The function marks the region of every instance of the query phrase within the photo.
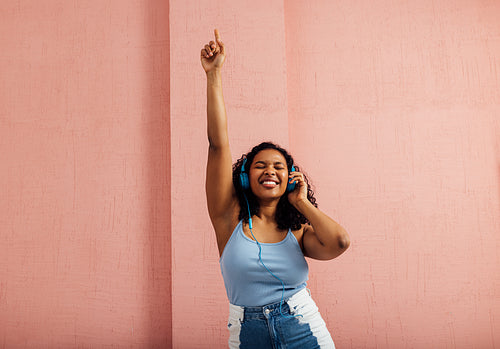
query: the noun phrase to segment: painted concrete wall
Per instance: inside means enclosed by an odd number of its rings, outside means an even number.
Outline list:
[[[291,149],[305,166],[316,184],[319,204],[350,231],[352,246],[346,255],[330,263],[311,263],[311,286],[339,348],[495,348],[500,346],[500,203],[500,3],[493,1],[307,1],[285,1],[288,110]]]
[[[0,348],[109,348],[113,347],[166,348],[171,342],[170,252],[169,133],[169,56],[168,1],[0,1],[0,167]]]
[[[49,0],[39,5],[32,2],[4,1],[0,3],[0,67],[4,84],[0,84],[0,256],[0,348],[67,348],[90,347],[177,348],[218,348],[226,345],[227,301],[219,267],[215,240],[206,209],[204,190],[206,154],[206,82],[198,54],[217,26],[228,49],[223,84],[234,160],[262,140],[271,139],[290,149],[312,179],[320,207],[350,231],[352,246],[345,255],[331,262],[310,261],[310,288],[339,348],[496,348],[500,342],[500,253],[500,46],[499,3],[494,1],[397,2],[341,1],[128,1],[89,2]]]

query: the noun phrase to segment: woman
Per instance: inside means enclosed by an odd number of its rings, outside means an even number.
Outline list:
[[[230,304],[229,326],[229,348],[334,348],[334,343],[319,312],[306,287],[308,268],[304,256],[321,260],[333,259],[343,253],[349,246],[349,237],[345,229],[318,209],[306,177],[293,162],[293,158],[282,148],[270,142],[261,143],[243,156],[233,165],[228,141],[227,122],[221,82],[221,71],[225,58],[225,47],[216,28],[214,41],[210,41],[201,51],[201,62],[207,77],[207,125],[209,145],[206,180],[206,190],[208,210],[216,235],[221,268]]]

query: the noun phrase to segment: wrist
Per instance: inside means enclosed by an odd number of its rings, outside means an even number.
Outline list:
[[[220,79],[221,77],[221,69],[219,68],[214,68],[207,72],[206,73],[207,79]]]
[[[309,208],[314,207],[310,201],[306,198],[302,199],[300,199],[295,202],[294,205],[297,210],[301,213],[304,214],[305,211]]]
[[[222,80],[220,70],[212,70],[206,73],[207,77],[207,88],[215,88],[219,89],[222,88]]]

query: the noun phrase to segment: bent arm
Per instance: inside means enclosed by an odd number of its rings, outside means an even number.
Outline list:
[[[303,200],[295,206],[310,222],[312,226],[304,226],[303,240],[304,254],[310,258],[322,260],[327,260],[335,258],[347,250],[350,244],[349,236],[347,232],[343,227],[317,208],[308,200]]]

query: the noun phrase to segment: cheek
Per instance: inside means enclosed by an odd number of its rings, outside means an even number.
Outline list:
[[[259,177],[258,173],[257,173],[254,171],[250,171],[248,175],[249,175],[249,180],[250,182],[257,181],[257,180]]]
[[[283,173],[281,177],[282,184],[283,183],[285,183],[286,184],[289,178],[287,171],[286,173]]]
[[[259,184],[258,182],[260,174],[255,171],[251,171],[249,174],[249,181],[253,187],[253,185],[257,185]]]

